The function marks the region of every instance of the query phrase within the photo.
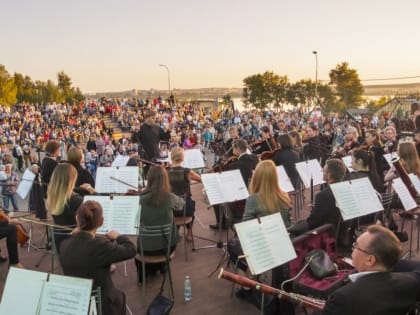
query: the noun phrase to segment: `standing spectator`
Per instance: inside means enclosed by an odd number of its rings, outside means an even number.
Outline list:
[[[13,157],[16,158],[17,163],[17,167],[20,172],[23,172],[23,151],[21,147],[18,143],[16,143],[13,148],[12,153]]]
[[[8,213],[9,211],[9,201],[11,200],[14,212],[18,210],[17,195],[16,193],[17,187],[19,180],[18,174],[14,171],[13,170],[13,165],[9,163],[5,165],[6,180],[2,183],[3,204],[5,212]]]

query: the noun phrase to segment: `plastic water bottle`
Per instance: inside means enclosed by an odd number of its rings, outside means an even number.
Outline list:
[[[189,276],[187,275],[185,279],[184,286],[184,298],[185,302],[190,302],[192,298],[191,280]]]

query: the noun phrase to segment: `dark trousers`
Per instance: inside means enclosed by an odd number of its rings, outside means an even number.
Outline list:
[[[9,264],[15,264],[19,263],[18,251],[17,240],[17,229],[15,225],[13,224],[6,224],[8,225],[1,226],[0,229],[0,239],[2,239],[6,237],[6,243],[9,256]]]

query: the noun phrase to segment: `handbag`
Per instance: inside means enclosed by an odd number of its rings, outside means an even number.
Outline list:
[[[322,279],[329,276],[336,274],[336,268],[334,264],[326,251],[321,249],[312,249],[305,257],[305,261],[308,265],[311,273],[316,279]]]

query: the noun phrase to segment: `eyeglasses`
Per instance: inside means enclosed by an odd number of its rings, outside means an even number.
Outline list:
[[[357,246],[357,242],[354,242],[352,246],[352,250],[356,250],[355,249],[360,251],[368,255],[374,255],[370,252],[365,250],[360,248],[360,247]]]

